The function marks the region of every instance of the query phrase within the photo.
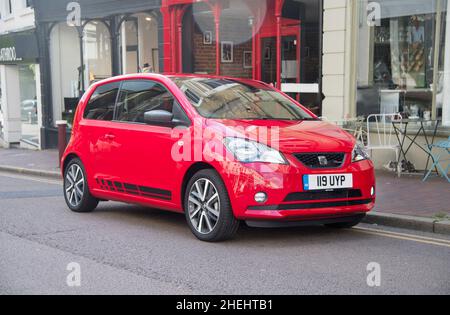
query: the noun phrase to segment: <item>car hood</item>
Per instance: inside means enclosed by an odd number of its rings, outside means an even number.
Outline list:
[[[350,134],[333,124],[318,120],[316,121],[294,121],[242,120],[222,120],[208,119],[207,124],[208,128],[213,128],[225,136],[234,137],[239,137],[251,139],[275,148],[285,153],[316,152],[352,152],[356,141]],[[269,134],[269,136],[257,137],[262,134]]]

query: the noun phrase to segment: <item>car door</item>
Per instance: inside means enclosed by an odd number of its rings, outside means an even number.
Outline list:
[[[171,154],[173,146],[177,144],[178,138],[172,136],[173,126],[166,126],[146,124],[144,120],[144,113],[153,110],[163,110],[174,113],[174,118],[180,121],[190,121],[173,96],[163,84],[146,79],[123,81],[121,87],[116,108],[114,133],[116,140],[120,143],[120,147],[117,151],[118,162],[117,169],[118,176],[123,184],[123,189],[126,194],[138,195],[144,198],[165,202],[171,202],[175,183],[172,176],[176,171],[178,166]]]
[[[114,154],[112,154],[118,145],[111,132],[113,124],[115,105],[120,85],[120,82],[113,82],[98,86],[91,96],[85,109],[83,114],[83,118],[80,123],[80,131],[84,136],[84,147],[83,162],[85,165],[89,183],[92,188],[99,189],[103,186],[107,187],[107,181],[114,177],[115,165]]]

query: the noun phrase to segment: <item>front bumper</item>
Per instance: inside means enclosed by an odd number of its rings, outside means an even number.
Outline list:
[[[366,215],[365,213],[359,213],[346,216],[341,215],[337,217],[331,217],[311,219],[305,219],[293,221],[258,220],[246,220],[246,224],[251,227],[262,228],[281,228],[298,227],[309,226],[322,225],[342,223],[353,222],[359,222],[363,220]]]
[[[346,163],[341,169],[331,169],[315,170],[309,169],[294,160],[287,165],[249,164],[232,163],[226,167],[227,171],[224,180],[230,195],[230,199],[235,217],[241,220],[302,221],[321,220],[331,218],[336,218],[364,214],[372,210],[375,204],[376,197],[371,191],[375,186],[375,176],[372,161],[363,161],[356,163]],[[306,174],[353,174],[353,189],[345,190],[308,192],[303,189],[303,177]],[[255,203],[254,195],[259,192],[265,192],[269,198],[264,204]]]

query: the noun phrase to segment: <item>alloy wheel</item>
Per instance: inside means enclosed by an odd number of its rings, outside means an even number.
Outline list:
[[[212,232],[219,221],[220,211],[220,198],[217,189],[211,181],[205,178],[201,178],[192,185],[189,193],[188,206],[189,216],[191,224],[196,230],[198,232],[202,234],[208,234]]]
[[[85,182],[83,172],[80,166],[76,164],[72,164],[66,174],[65,179],[65,191],[67,199],[71,206],[77,208],[81,203],[83,198],[85,187]]]

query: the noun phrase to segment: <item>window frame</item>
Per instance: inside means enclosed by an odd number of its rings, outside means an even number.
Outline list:
[[[192,125],[191,121],[183,106],[181,106],[180,102],[171,91],[165,83],[155,80],[145,78],[141,79],[137,78],[131,78],[129,79],[121,80],[120,83],[118,92],[115,103],[114,110],[113,118],[112,122],[116,123],[146,126],[152,126],[172,128],[184,126],[184,127],[188,127]],[[117,121],[118,108],[118,104],[123,84],[126,82],[140,82],[145,81],[161,85],[174,99],[173,109],[177,106],[181,117],[177,121],[175,115],[173,121],[165,124],[163,123],[156,123],[152,124],[146,123],[118,120]],[[174,110],[172,110],[172,114],[174,114]]]
[[[122,86],[122,82],[120,81],[113,81],[111,82],[106,82],[95,87],[90,94],[88,100],[87,98],[86,104],[84,107],[82,115],[82,119],[88,121],[110,122],[114,121],[115,116],[115,111],[121,86]],[[92,98],[95,93],[98,89],[103,87],[107,85],[111,85],[117,83],[118,83],[118,89],[113,106],[113,116],[111,120],[107,120],[95,119],[85,117],[86,112],[89,108],[89,105]]]

